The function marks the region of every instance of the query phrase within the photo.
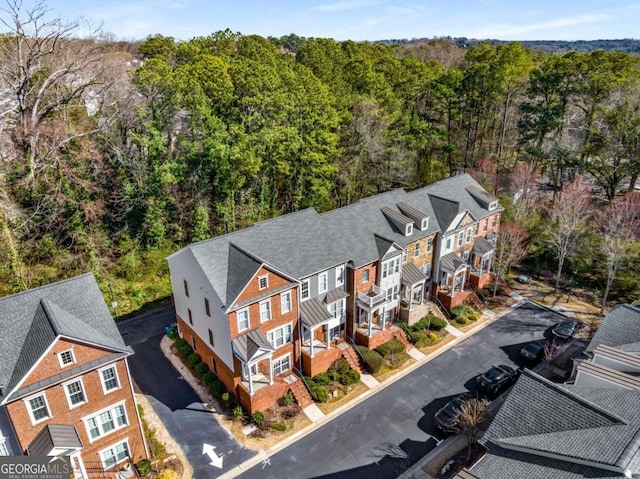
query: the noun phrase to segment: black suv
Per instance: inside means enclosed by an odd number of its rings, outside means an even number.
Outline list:
[[[519,371],[514,370],[511,366],[503,365],[493,366],[493,367],[484,373],[476,377],[475,381],[478,389],[486,393],[496,394],[513,384],[519,375]]]
[[[437,429],[446,434],[452,434],[460,430],[460,428],[457,421],[460,411],[466,401],[473,399],[472,395],[466,393],[452,399],[444,406],[437,411],[434,416],[434,424]]]
[[[568,339],[572,337],[579,331],[584,327],[584,324],[576,320],[569,320],[557,324],[552,328],[552,333],[559,338],[564,339]]]

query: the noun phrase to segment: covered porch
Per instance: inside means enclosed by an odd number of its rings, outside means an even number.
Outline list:
[[[240,384],[246,389],[250,396],[253,396],[258,390],[274,383],[273,366],[273,362],[272,357],[275,350],[271,345],[264,334],[260,330],[256,329],[232,339],[232,348],[234,356],[239,360],[241,369],[240,374],[241,379]]]
[[[474,240],[474,244],[472,252],[472,256],[470,276],[469,280],[472,286],[478,288],[482,288],[486,286],[490,283],[492,278],[491,271],[495,246],[484,238],[479,237]]]
[[[428,308],[424,305],[425,299],[425,286],[427,279],[426,275],[416,266],[412,263],[404,264],[401,281],[402,288],[402,298],[400,304],[400,320],[406,322],[410,325],[420,320],[425,315]]]

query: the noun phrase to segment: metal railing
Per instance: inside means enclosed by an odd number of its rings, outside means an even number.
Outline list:
[[[350,342],[352,350],[354,350],[360,359],[362,365],[366,365],[367,363],[364,357],[356,346],[358,346],[353,340],[352,338],[347,335],[344,336],[347,338],[347,342]]]
[[[310,395],[311,395],[311,389],[305,378],[304,374],[298,369],[294,367],[293,366],[293,371],[300,377],[304,384],[306,388]]]
[[[434,298],[434,303],[449,321],[450,320],[452,319],[450,314],[449,312],[444,306],[436,295]]]
[[[407,323],[402,322],[398,322],[401,328],[409,338],[412,344],[415,344],[415,338],[413,334],[410,330],[410,328]]]

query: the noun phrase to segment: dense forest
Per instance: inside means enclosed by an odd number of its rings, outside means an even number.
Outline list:
[[[106,297],[119,301],[121,315],[171,293],[165,257],[185,244],[242,228],[258,221],[312,206],[322,212],[394,188],[413,189],[463,171],[470,172],[502,200],[506,228],[501,251],[508,266],[521,262],[537,271],[552,270],[559,282],[568,275],[599,293],[599,300],[630,301],[640,293],[637,195],[623,194],[634,188],[640,169],[640,74],[637,55],[603,50],[557,54],[538,53],[518,43],[462,47],[444,40],[393,46],[297,36],[270,38],[223,31],[181,42],[159,34],[137,43],[120,42],[98,35],[80,38],[78,25],[50,17],[42,5],[25,13],[17,1],[7,0],[6,30],[0,39],[0,294],[8,294],[91,270],[99,279]],[[628,215],[618,221],[633,228],[624,238],[615,224],[605,233],[603,223],[623,201]],[[589,203],[584,211],[573,209],[578,196]],[[553,212],[573,211],[573,218],[562,218]]]

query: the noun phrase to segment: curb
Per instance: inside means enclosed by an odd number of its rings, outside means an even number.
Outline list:
[[[230,479],[239,475],[249,469],[266,460],[271,456],[338,417],[351,408],[355,407],[374,394],[398,381],[423,365],[443,354],[483,329],[492,324],[506,314],[528,301],[524,298],[500,313],[494,313],[493,317],[488,318],[480,324],[451,341],[439,349],[427,355],[421,360],[404,369],[390,378],[366,391],[351,401],[337,408],[317,421],[309,425],[267,449],[260,451],[253,457],[223,474],[217,477],[221,479]]]

